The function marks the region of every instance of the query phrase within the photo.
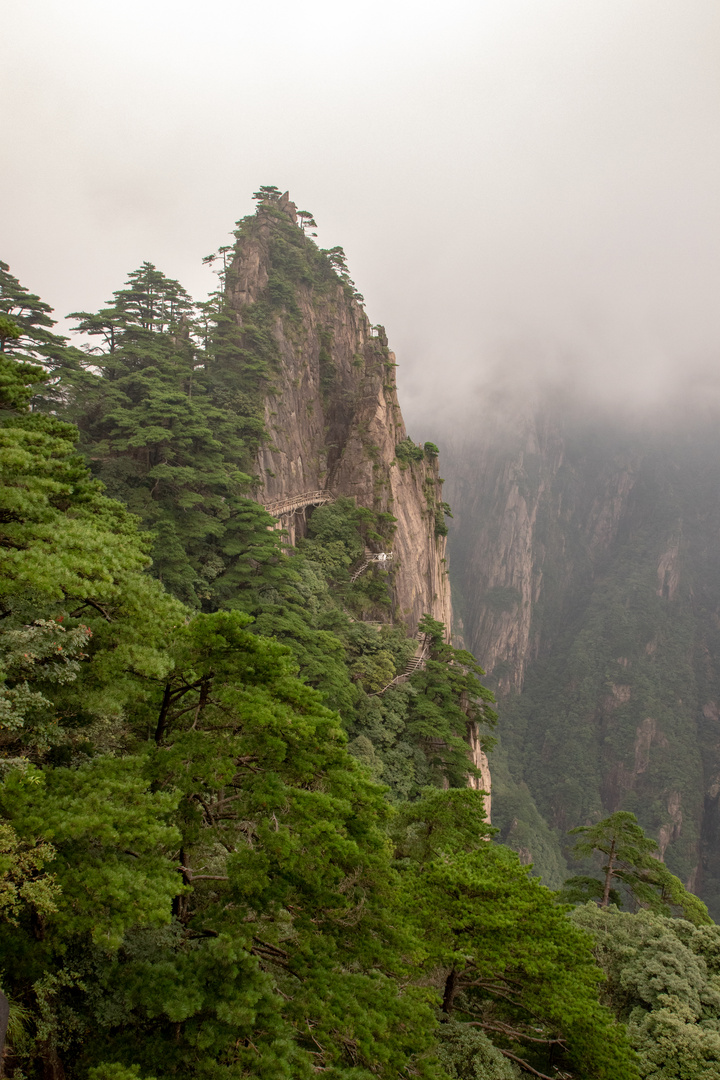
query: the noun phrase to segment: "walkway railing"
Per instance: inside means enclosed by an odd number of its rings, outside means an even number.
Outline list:
[[[334,502],[336,498],[335,494],[327,489],[323,489],[299,494],[289,498],[282,498],[263,504],[266,511],[275,517],[279,517],[302,510],[309,506],[316,506]]]
[[[430,650],[430,645],[427,634],[422,634],[419,639],[419,643],[415,655],[408,660],[404,670],[382,689],[372,696],[381,696],[389,689],[394,686],[397,686],[405,682],[416,672],[425,666]]]
[[[373,563],[378,563],[382,565],[393,558],[392,552],[385,552],[375,553],[366,549],[363,561],[359,567],[353,572],[350,578],[350,583],[352,583],[364,572],[367,567]]]

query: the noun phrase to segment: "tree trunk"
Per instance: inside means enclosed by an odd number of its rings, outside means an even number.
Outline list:
[[[211,685],[211,681],[214,673],[212,671],[208,677],[203,680],[200,687],[200,692],[199,699],[192,727],[193,731],[195,729],[198,721],[207,704],[209,697]]]
[[[448,1015],[452,1012],[454,999],[458,989],[458,973],[453,966],[446,979],[442,1007],[442,1011]]]
[[[614,865],[616,849],[616,842],[614,838],[611,845],[606,873],[604,889],[602,900],[600,906],[603,908],[607,908],[609,904],[609,897]]]
[[[56,1047],[46,1043],[42,1050],[42,1080],[65,1080],[65,1075],[62,1063],[58,1055]]]
[[[187,893],[183,892],[178,894],[173,898],[172,905],[172,913],[182,924],[186,923],[188,915]],[[179,852],[180,863],[183,868],[181,871],[183,885],[190,885],[190,880],[184,868],[186,857],[185,849],[181,848]]]
[[[165,688],[162,702],[159,714],[154,738],[157,745],[161,743],[165,733],[167,722],[167,716],[169,711],[171,700],[171,686],[168,681]]]

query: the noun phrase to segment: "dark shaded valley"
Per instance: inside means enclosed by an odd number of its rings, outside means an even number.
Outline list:
[[[445,454],[446,491],[454,513],[450,534],[451,572],[456,618],[468,647],[478,656],[499,699],[502,750],[494,757],[493,818],[504,840],[534,863],[546,881],[558,884],[566,872],[567,829],[621,809],[633,811],[658,844],[667,865],[718,912],[720,908],[720,860],[718,802],[720,791],[720,443],[714,418],[667,413],[656,420],[603,416],[576,402],[555,400],[533,410],[519,404],[514,424],[488,424],[480,436],[450,439]]]

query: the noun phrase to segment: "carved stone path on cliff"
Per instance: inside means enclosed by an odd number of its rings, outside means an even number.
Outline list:
[[[302,493],[292,497],[279,499],[263,504],[266,511],[276,518],[303,510],[309,506],[316,506],[334,502],[336,498],[335,493],[325,489]]]

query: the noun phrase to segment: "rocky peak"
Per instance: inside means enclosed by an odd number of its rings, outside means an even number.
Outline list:
[[[293,504],[281,519],[292,543],[304,530],[313,505],[299,506],[307,494],[325,492],[330,497],[351,496],[362,506],[397,519],[388,531],[387,548],[392,551],[393,616],[414,632],[424,612],[451,626],[450,590],[447,575],[442,491],[435,448],[429,443],[425,449],[409,441],[397,396],[395,375],[396,361],[382,327],[372,327],[345,267],[341,249],[321,251],[298,223],[297,209],[287,193],[261,202],[255,215],[240,223],[234,257],[227,275],[227,299],[239,326],[250,341],[262,334],[271,358],[261,399],[266,435],[257,458],[258,501],[278,507]]]

